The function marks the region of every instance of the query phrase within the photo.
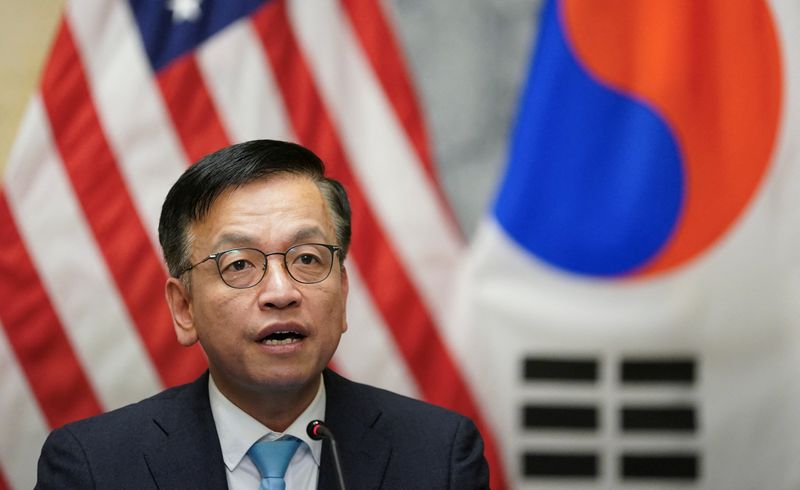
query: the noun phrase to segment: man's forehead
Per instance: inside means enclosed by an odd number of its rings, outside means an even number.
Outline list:
[[[212,244],[212,248],[229,247],[253,247],[257,248],[263,245],[265,237],[253,230],[227,230],[222,232],[219,236],[215,238]],[[327,240],[327,236],[324,229],[320,226],[316,225],[301,225],[296,230],[286,233],[282,236],[278,237],[270,237],[287,246],[309,242],[322,242]]]
[[[239,184],[233,184],[221,190],[208,204],[204,212],[195,217],[194,223],[201,224],[211,216],[220,212],[221,208],[225,208],[232,202],[238,201],[242,195],[261,192],[265,193],[260,198],[272,199],[273,203],[264,209],[268,211],[273,209],[277,210],[296,205],[314,205],[318,203],[327,210],[328,204],[316,181],[306,175],[287,172],[270,174],[254,180]],[[290,192],[301,189],[302,196],[291,196]],[[260,201],[251,201],[249,199],[244,202],[260,205]],[[275,201],[279,195],[279,201]]]
[[[207,248],[216,249],[241,247],[281,247],[299,243],[318,242],[329,243],[336,235],[328,202],[315,181],[307,176],[288,173],[281,173],[227,189],[213,201],[206,214],[191,224],[189,228],[193,243],[203,249],[201,253],[207,253]]]

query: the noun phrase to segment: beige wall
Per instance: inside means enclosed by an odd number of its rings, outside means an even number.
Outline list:
[[[43,61],[47,53],[64,4],[64,0],[1,0],[0,5],[0,88],[0,165],[0,173],[2,173],[21,118],[31,94],[35,91]]]

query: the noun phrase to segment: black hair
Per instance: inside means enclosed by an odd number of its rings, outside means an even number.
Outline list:
[[[235,144],[219,150],[204,157],[186,170],[171,188],[163,204],[158,227],[159,239],[170,275],[177,278],[189,265],[190,246],[188,232],[191,225],[205,218],[216,199],[224,192],[276,174],[294,174],[308,177],[318,186],[327,204],[335,230],[338,246],[342,247],[339,257],[343,262],[349,246],[351,231],[351,213],[347,193],[340,182],[325,176],[325,166],[318,156],[308,149],[295,143],[264,139]]]

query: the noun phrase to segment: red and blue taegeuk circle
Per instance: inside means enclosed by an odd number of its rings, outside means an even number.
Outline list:
[[[663,272],[687,263],[712,246],[740,216],[754,196],[770,164],[779,124],[782,94],[781,61],[776,31],[768,6],[763,1],[731,2],[723,0],[651,0],[644,2],[621,0],[552,0],[546,4],[509,155],[509,163],[494,206],[494,215],[502,227],[515,241],[540,258],[561,269],[590,276],[640,276]]]

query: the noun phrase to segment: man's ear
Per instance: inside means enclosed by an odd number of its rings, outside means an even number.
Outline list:
[[[166,298],[172,317],[177,339],[180,344],[187,347],[192,345],[198,341],[198,336],[193,321],[193,314],[191,293],[186,287],[183,282],[176,278],[170,277],[167,281],[165,287]]]

